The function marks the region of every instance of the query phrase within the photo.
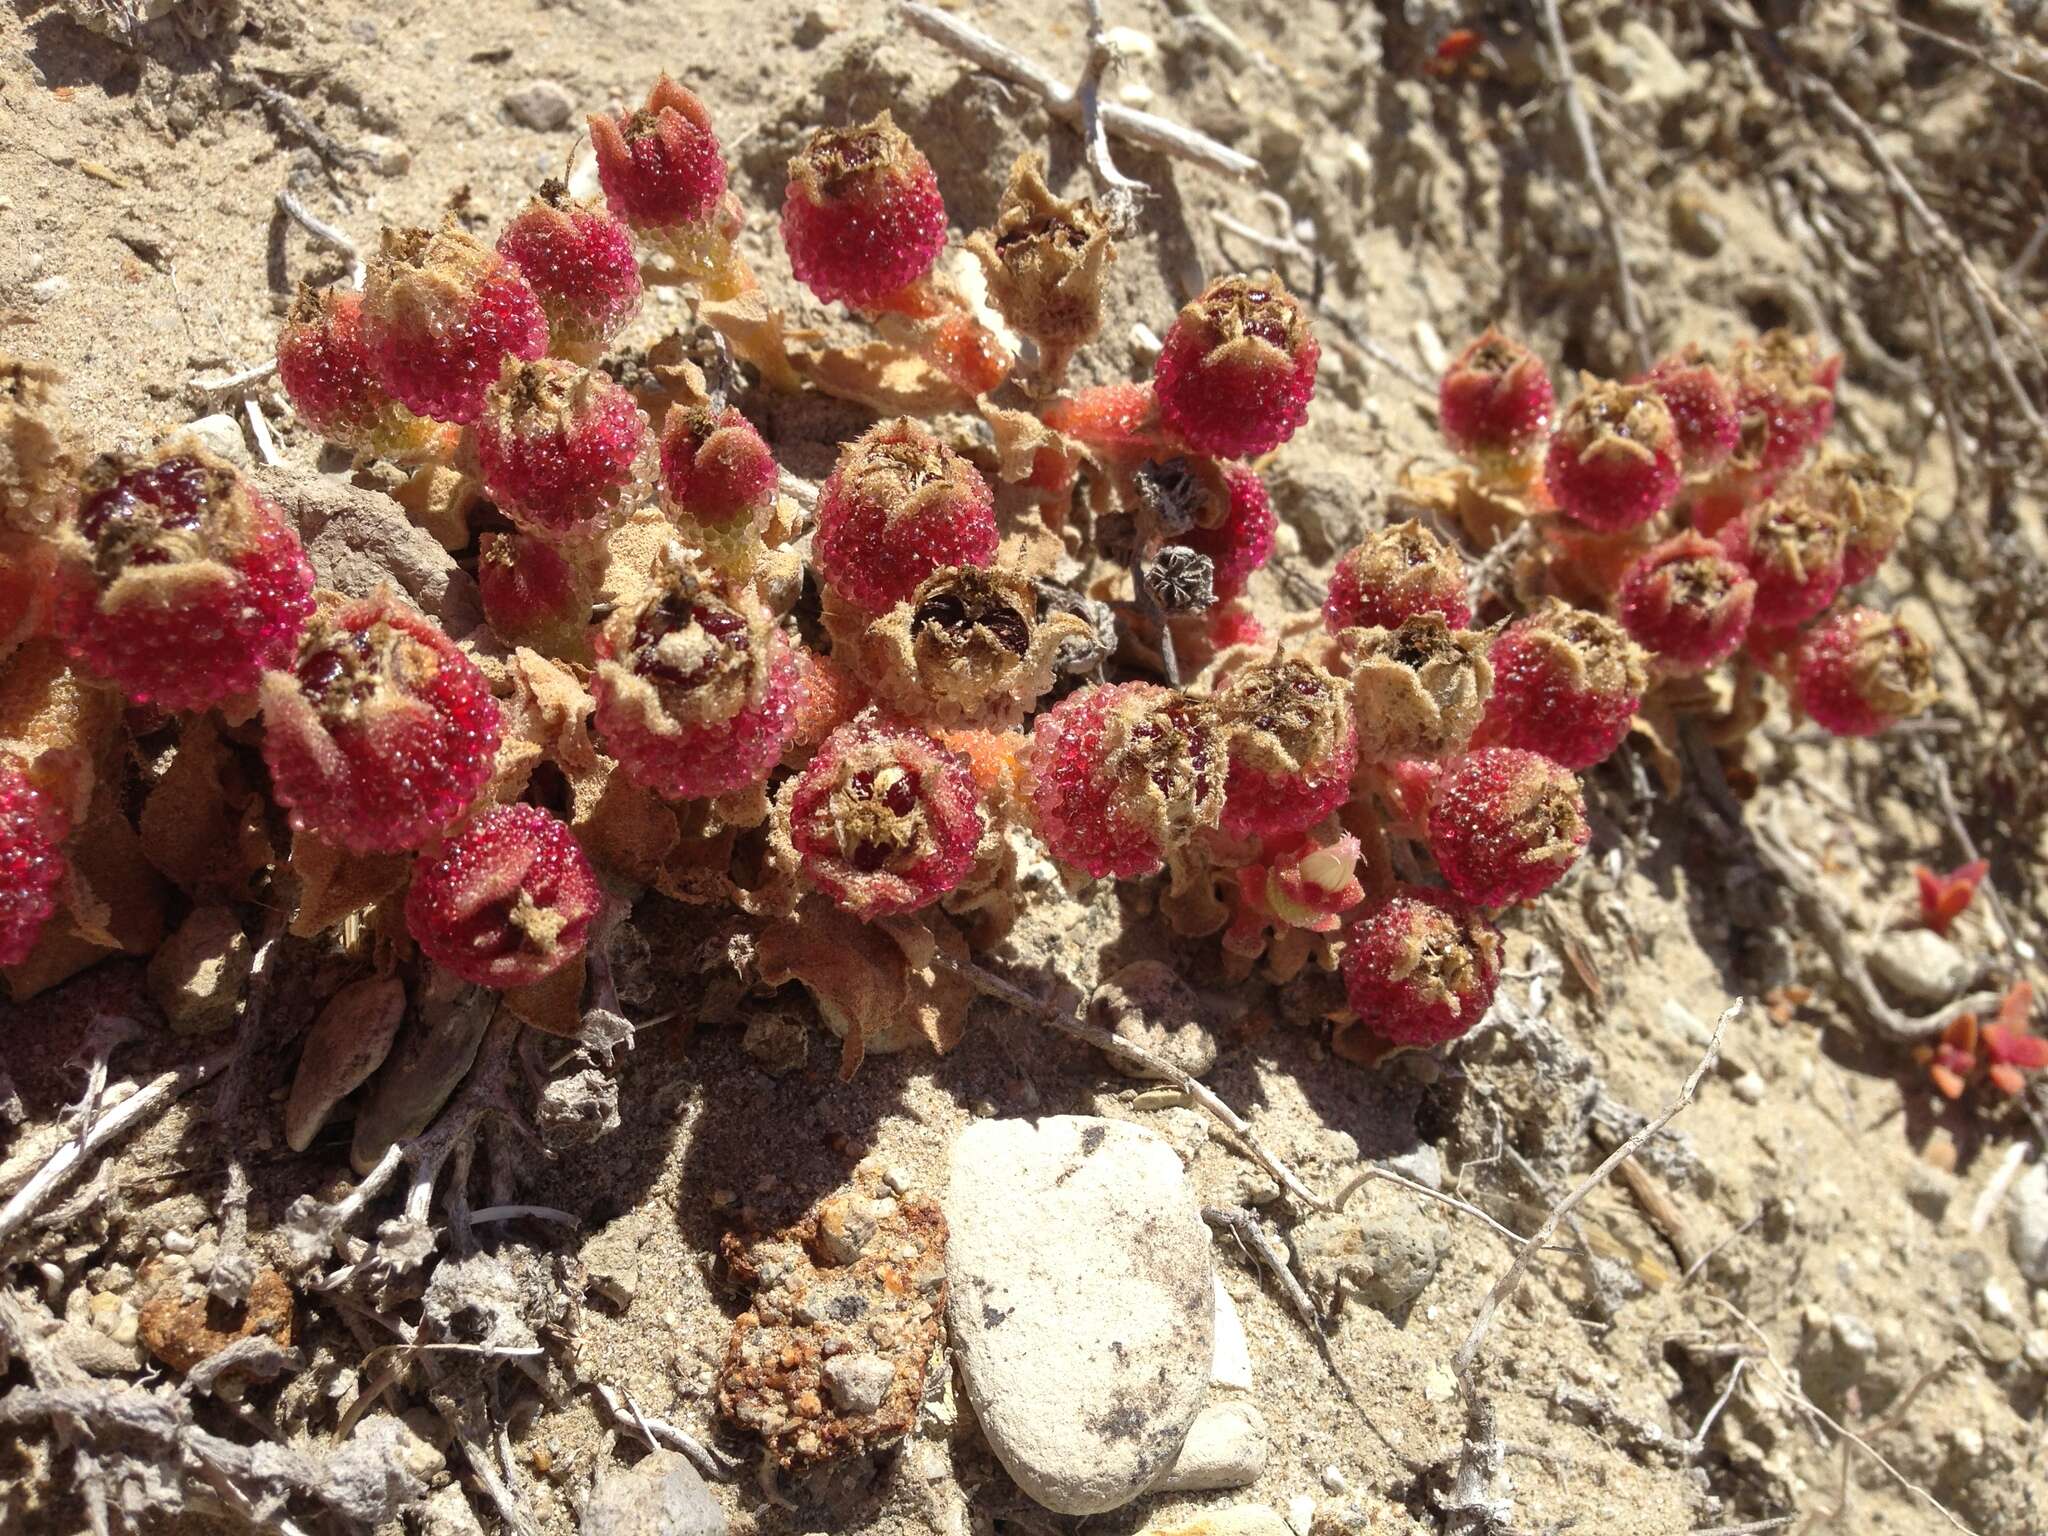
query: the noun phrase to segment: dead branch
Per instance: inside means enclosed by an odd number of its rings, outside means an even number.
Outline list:
[[[1633,342],[1639,368],[1647,372],[1654,360],[1630,271],[1620,219],[1579,91],[1578,79],[1564,34],[1556,0],[1539,0],[1539,9],[1569,124],[1580,148],[1585,185],[1599,212],[1609,247],[1623,320]]]
[[[1778,1359],[1767,1335],[1739,1308],[1725,1297],[1708,1292],[1708,1298],[1728,1310],[1756,1339],[1763,1351],[1763,1357],[1777,1378],[1777,1386],[1800,1408],[1862,1451],[1904,1490],[1941,1516],[1952,1527],[1968,1536],[1976,1536],[1961,1520],[1924,1488],[1907,1477],[1864,1438],[1835,1420],[1807,1397],[1794,1374],[1787,1371]]]
[[[899,0],[898,15],[911,27],[969,63],[1020,86],[1039,97],[1054,118],[1079,126],[1085,116],[1080,92],[1059,83],[1042,65],[962,20],[917,0]],[[1200,133],[1153,114],[1110,103],[1099,104],[1100,125],[1107,133],[1143,147],[1242,180],[1257,180],[1262,173],[1258,162]]]
[[[1724,1009],[1715,1024],[1704,1055],[1686,1079],[1677,1097],[1658,1115],[1620,1145],[1550,1213],[1485,1297],[1470,1332],[1454,1358],[1454,1373],[1468,1388],[1473,1363],[1501,1303],[1515,1290],[1560,1223],[1620,1164],[1632,1156],[1692,1102],[1702,1081],[1715,1064],[1726,1027],[1747,1000],[1737,999]]]
[[[278,209],[304,230],[311,238],[344,256],[350,262],[350,286],[360,290],[365,284],[366,268],[358,246],[344,231],[311,213],[298,198],[291,187],[287,186],[278,192],[276,202]]]
[[[0,1211],[0,1253],[4,1250],[47,1199],[71,1177],[88,1158],[190,1090],[221,1075],[234,1057],[232,1047],[166,1072],[144,1085],[123,1084],[92,1095],[80,1107],[85,1120],[77,1135],[52,1154]]]
[[[1388,1450],[1412,1470],[1418,1470],[1408,1456],[1384,1434],[1365,1409],[1363,1401],[1339,1362],[1311,1298],[1278,1252],[1253,1213],[1244,1209],[1221,1209],[1205,1206],[1200,1213],[1207,1225],[1230,1234],[1245,1254],[1274,1275],[1291,1309],[1315,1339],[1325,1364],[1365,1424]]]

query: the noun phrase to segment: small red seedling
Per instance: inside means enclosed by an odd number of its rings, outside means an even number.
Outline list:
[[[1979,886],[1989,872],[1990,862],[1980,857],[1944,874],[1920,865],[1914,870],[1922,925],[1938,934],[1946,935],[1954,921],[1970,906]]]
[[[2018,1097],[2025,1091],[2027,1075],[2048,1068],[2048,1039],[2029,1033],[2027,1025],[2032,1006],[2032,988],[2027,982],[2018,982],[2006,993],[1994,1022],[1983,1026],[1973,1012],[1960,1015],[1946,1028],[1936,1046],[1919,1048],[1919,1054],[1938,1090],[1951,1101],[1961,1099],[1982,1070],[1982,1078],[2007,1097]]]
[[[749,588],[724,594],[708,589],[690,569],[668,571],[661,587],[643,601],[616,609],[596,638],[595,719],[601,740],[631,781],[671,799],[709,798],[760,784],[781,755],[795,728],[802,676],[784,636]]]
[[[1273,550],[1277,520],[1264,482],[1255,470],[1240,464],[1219,465],[1225,495],[1210,497],[1210,505],[1222,504],[1217,522],[1206,526],[1198,519],[1196,525],[1171,541],[1207,556],[1212,563],[1214,596],[1223,602],[1242,596],[1253,573],[1264,566]]]

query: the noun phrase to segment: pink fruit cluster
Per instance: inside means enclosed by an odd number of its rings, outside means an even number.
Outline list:
[[[828,909],[880,925],[916,967],[921,925],[1000,931],[1019,896],[1019,847],[1033,837],[1073,882],[1163,877],[1156,908],[1181,933],[1219,933],[1231,964],[1340,969],[1354,1021],[1382,1048],[1441,1044],[1484,1016],[1503,968],[1499,910],[1540,897],[1571,871],[1591,838],[1580,775],[1617,750],[1654,690],[1710,667],[1771,657],[1805,711],[1833,732],[1865,735],[1926,702],[1930,658],[1903,624],[1837,596],[1874,575],[1907,520],[1906,493],[1872,460],[1811,457],[1828,425],[1838,363],[1777,332],[1718,359],[1688,348],[1632,381],[1584,379],[1561,400],[1541,357],[1491,328],[1450,363],[1436,400],[1459,494],[1377,525],[1338,560],[1317,612],[1280,616],[1263,607],[1281,519],[1259,467],[1306,424],[1321,358],[1309,311],[1270,273],[1210,281],[1171,318],[1149,378],[1063,389],[1069,355],[1098,331],[1111,219],[1019,163],[993,228],[967,238],[1009,331],[998,334],[947,276],[948,213],[933,164],[888,114],[810,133],[790,161],[776,228],[794,282],[878,328],[875,349],[818,353],[782,323],[737,251],[746,222],[707,103],[664,75],[639,107],[588,119],[601,199],[546,181],[490,241],[459,226],[385,231],[360,291],[302,291],[278,336],[278,377],[304,425],[358,458],[390,458],[410,475],[400,499],[476,576],[485,627],[452,636],[394,591],[315,592],[312,567],[278,504],[196,448],[97,462],[68,478],[51,547],[51,630],[83,669],[118,686],[142,722],[219,707],[294,840],[293,865],[379,878],[420,955],[469,984],[525,989],[566,971],[600,924],[605,878],[790,922]],[[65,826],[34,766],[0,757],[0,965],[26,956],[65,898]],[[847,430],[814,496],[777,461],[783,402],[805,374],[821,392],[899,405]],[[1448,529],[1476,505],[1487,538],[1520,515],[1541,535],[1490,583],[1468,568]],[[689,288],[715,347],[633,330],[647,285]],[[1418,871],[1390,838],[1422,844],[1435,872]],[[943,401],[919,420],[900,401]]]

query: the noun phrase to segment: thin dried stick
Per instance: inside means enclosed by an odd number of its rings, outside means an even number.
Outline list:
[[[1768,818],[1756,825],[1751,845],[1762,863],[1792,890],[1810,916],[1817,936],[1830,956],[1857,1012],[1887,1038],[1900,1043],[1914,1043],[1936,1037],[1957,1017],[1966,1012],[1987,1016],[2003,1001],[2000,992],[1974,992],[1956,999],[1929,1015],[1914,1017],[1900,1013],[1881,996],[1834,900]]]
[[[1939,250],[1961,275],[1960,292],[1983,342],[1988,359],[2020,413],[2038,437],[2048,441],[2048,427],[2012,368],[1991,318],[1994,313],[2027,342],[2040,361],[2040,350],[2025,322],[2012,312],[1996,289],[1977,269],[1960,241],[1929,206],[1886,151],[1872,129],[1826,82],[1801,71],[1796,77],[1829,116],[1855,139],[1895,195],[1913,212]]]
[[[1654,362],[1628,263],[1621,222],[1594,140],[1591,125],[1578,92],[1578,82],[1555,0],[1539,0],[1539,9],[1558,78],[1567,117],[1580,149],[1586,186],[1600,214],[1616,276],[1618,295],[1624,321],[1632,339],[1640,368],[1646,372]]]
[[[1091,172],[1104,189],[1104,209],[1113,230],[1127,230],[1135,219],[1137,197],[1151,190],[1145,183],[1126,176],[1116,167],[1110,149],[1100,101],[1101,80],[1115,61],[1115,52],[1104,40],[1101,0],[1086,0],[1088,59],[1075,93],[1080,105],[1082,135]]]
[[[188,1091],[219,1076],[229,1065],[236,1053],[230,1048],[164,1073],[108,1108],[106,1093],[96,1096],[88,1109],[90,1122],[79,1134],[59,1148],[0,1210],[0,1253],[47,1199],[78,1169],[85,1159]]]
[[[357,245],[344,231],[311,213],[289,186],[279,190],[276,199],[277,208],[304,230],[310,237],[343,255],[350,263],[350,286],[360,290],[365,284],[366,268]]]
[[[1023,87],[1041,98],[1051,116],[1078,126],[1084,116],[1080,93],[1059,83],[1042,65],[967,23],[918,0],[899,0],[898,13],[902,20],[950,52],[991,73]],[[1113,103],[1099,104],[1101,127],[1118,138],[1241,180],[1257,180],[1262,173],[1258,162],[1200,133],[1161,117]]]
[[[1406,1465],[1414,1464],[1380,1429],[1367,1412],[1359,1394],[1339,1362],[1313,1302],[1249,1210],[1202,1207],[1201,1215],[1208,1225],[1231,1234],[1246,1254],[1273,1274],[1291,1308],[1316,1341],[1323,1359],[1345,1396],[1381,1443]]]
[[[1704,1055],[1685,1080],[1677,1097],[1658,1115],[1620,1145],[1552,1211],[1485,1297],[1472,1327],[1454,1359],[1454,1371],[1461,1382],[1468,1382],[1474,1361],[1500,1305],[1510,1296],[1562,1221],[1619,1165],[1628,1159],[1694,1101],[1699,1085],[1717,1061],[1725,1028],[1747,1000],[1738,998],[1723,1010],[1715,1024]]]

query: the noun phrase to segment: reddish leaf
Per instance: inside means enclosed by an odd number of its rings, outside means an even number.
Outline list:
[[[1923,925],[1938,934],[1946,934],[1951,925],[1969,906],[1977,888],[1989,871],[1988,860],[1978,859],[1945,874],[1939,874],[1924,866],[1917,867],[1915,872]]]

